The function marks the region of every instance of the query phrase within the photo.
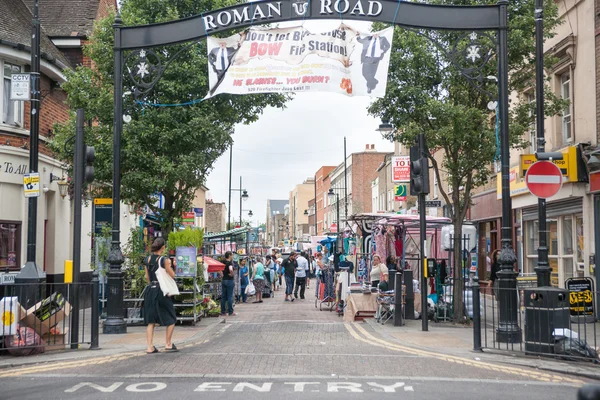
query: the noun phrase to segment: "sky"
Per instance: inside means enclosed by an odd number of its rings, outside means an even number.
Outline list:
[[[377,130],[381,120],[368,115],[367,109],[373,99],[366,97],[349,97],[334,93],[319,92],[315,93],[297,93],[284,110],[269,108],[260,117],[258,121],[250,125],[239,125],[234,132],[232,179],[232,188],[239,189],[240,176],[242,176],[242,188],[248,190],[249,198],[241,207],[254,213],[251,219],[244,210],[243,219],[252,221],[252,227],[264,222],[266,218],[267,199],[287,199],[294,186],[313,176],[320,167],[326,165],[338,165],[343,162],[343,139],[347,137],[347,154],[364,151],[366,144],[374,144],[377,151],[393,152],[394,144],[383,138]],[[229,150],[217,160],[207,180],[209,191],[207,198],[217,202],[228,202],[229,168]],[[325,31],[339,26],[339,21],[306,21],[304,26],[313,32]],[[232,221],[239,221],[239,191],[233,191],[231,209]],[[368,31],[368,23],[350,22],[352,27]]]

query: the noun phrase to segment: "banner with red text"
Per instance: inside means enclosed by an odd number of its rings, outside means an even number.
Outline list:
[[[349,96],[360,96],[383,97],[385,93],[393,33],[393,27],[378,32],[366,33],[360,32],[342,23],[337,29],[322,33],[312,33],[303,27],[276,29],[253,29],[225,38],[207,37],[210,91],[206,98],[222,93],[241,94],[323,91],[339,93]]]

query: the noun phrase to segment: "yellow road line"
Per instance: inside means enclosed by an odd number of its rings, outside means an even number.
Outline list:
[[[562,382],[566,381],[569,382],[584,385],[583,381],[535,371],[524,370],[522,369],[494,364],[473,360],[466,358],[448,355],[440,353],[408,347],[398,344],[392,343],[376,338],[359,325],[346,323],[345,326],[348,331],[355,339],[372,345],[419,356],[435,358],[439,360],[456,363],[483,369],[510,374],[523,376],[543,381],[547,381],[554,380]]]

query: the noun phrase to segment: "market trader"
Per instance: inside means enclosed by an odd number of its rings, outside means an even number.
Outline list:
[[[288,258],[282,262],[282,268],[284,269],[284,273],[286,285],[285,294],[285,301],[294,301],[292,294],[294,286],[295,272],[297,267],[296,256],[296,252],[291,252]]]

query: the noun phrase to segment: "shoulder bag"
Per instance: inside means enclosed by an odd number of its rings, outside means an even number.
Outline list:
[[[175,281],[167,272],[165,268],[161,267],[161,262],[164,257],[160,257],[158,261],[158,268],[156,272],[156,276],[160,287],[164,295],[168,297],[171,296],[175,296],[180,294],[177,285]]]

